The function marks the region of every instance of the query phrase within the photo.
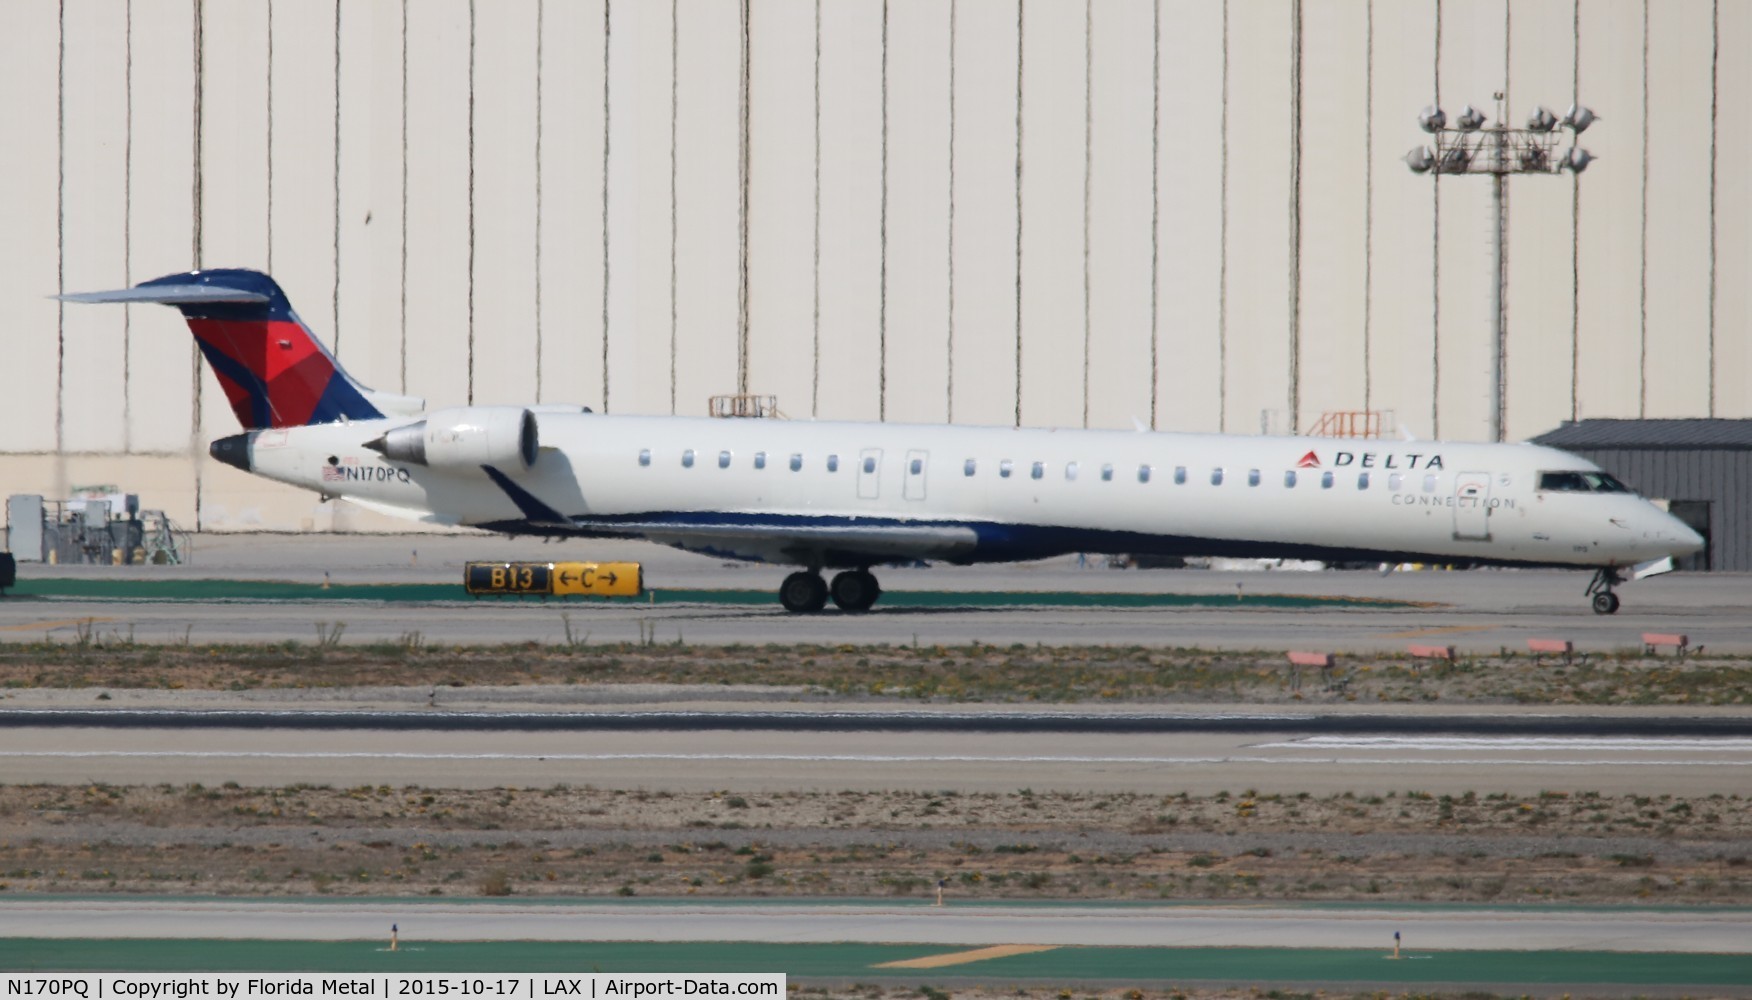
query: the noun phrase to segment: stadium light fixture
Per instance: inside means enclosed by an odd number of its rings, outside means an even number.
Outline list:
[[[1558,174],[1565,170],[1578,177],[1596,157],[1575,143],[1560,155],[1557,148],[1561,140],[1560,125],[1577,137],[1598,119],[1594,111],[1575,102],[1560,120],[1545,106],[1536,106],[1527,118],[1526,129],[1510,128],[1506,123],[1502,91],[1493,95],[1498,105],[1494,124],[1472,105],[1466,105],[1451,127],[1442,109],[1431,104],[1417,115],[1420,127],[1435,138],[1435,146],[1416,146],[1403,158],[1413,173],[1436,175],[1489,174],[1493,180],[1493,196],[1495,279],[1492,283],[1494,327],[1491,345],[1491,440],[1504,440],[1504,406],[1506,315],[1504,290],[1507,276],[1505,183],[1510,174]]]

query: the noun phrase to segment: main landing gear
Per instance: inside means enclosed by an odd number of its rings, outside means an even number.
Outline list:
[[[1619,610],[1620,600],[1612,588],[1625,581],[1614,567],[1601,567],[1595,574],[1585,593],[1592,596],[1591,606],[1594,612],[1600,615],[1611,615]]]
[[[799,571],[788,576],[781,585],[779,595],[781,603],[790,612],[816,612],[822,610],[830,597],[837,606],[846,611],[864,611],[874,605],[882,592],[875,576],[865,568],[836,574],[830,586],[816,571]]]

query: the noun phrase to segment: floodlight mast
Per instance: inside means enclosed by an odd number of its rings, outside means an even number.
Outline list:
[[[1468,104],[1450,127],[1446,113],[1436,106],[1427,107],[1418,115],[1420,127],[1434,137],[1435,147],[1419,146],[1408,152],[1404,161],[1415,174],[1487,174],[1492,177],[1495,275],[1492,284],[1491,394],[1490,433],[1492,441],[1504,441],[1504,405],[1506,321],[1506,178],[1512,174],[1557,174],[1567,169],[1578,176],[1595,157],[1575,143],[1564,155],[1557,155],[1561,126],[1577,136],[1598,119],[1593,111],[1575,102],[1561,120],[1544,106],[1537,106],[1528,118],[1526,128],[1512,128],[1507,124],[1503,92],[1496,92],[1497,118],[1488,128],[1484,114]]]

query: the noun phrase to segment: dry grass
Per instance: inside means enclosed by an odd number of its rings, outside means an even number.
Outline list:
[[[0,884],[5,892],[131,892],[270,895],[507,895],[924,896],[942,878],[957,898],[1490,901],[1752,903],[1752,869],[1744,846],[1752,834],[1752,799],[1730,794],[1697,798],[1577,794],[1435,796],[1413,791],[1383,797],[1219,795],[867,793],[661,793],[570,788],[458,790],[383,787],[87,786],[0,786]]]

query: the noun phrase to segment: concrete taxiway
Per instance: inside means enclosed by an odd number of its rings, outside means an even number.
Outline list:
[[[1527,637],[1569,637],[1582,650],[1606,651],[1638,647],[1644,631],[1680,632],[1719,652],[1752,653],[1752,575],[1672,574],[1622,587],[1623,611],[1598,617],[1585,608],[1586,573],[1551,571],[1260,572],[1111,570],[1070,557],[1014,566],[891,568],[879,572],[887,592],[934,595],[926,606],[879,606],[867,614],[787,615],[772,597],[787,568],[723,562],[638,542],[552,543],[481,536],[222,536],[200,540],[190,565],[125,567],[23,565],[22,579],[182,581],[222,578],[346,585],[401,583],[455,585],[454,601],[302,600],[234,602],[212,597],[195,600],[114,600],[85,597],[0,599],[0,641],[71,640],[82,627],[150,642],[312,641],[318,625],[345,624],[345,641],[390,641],[417,631],[426,641],[452,643],[560,642],[568,628],[592,642],[783,643],[963,643],[1134,644],[1240,649],[1403,650],[1408,642],[1438,642],[1481,653],[1524,648]],[[658,590],[735,590],[749,596],[732,602],[661,603],[466,599],[461,593],[462,566],[470,560],[586,558],[643,561],[647,585]],[[1201,595],[1208,603],[1196,606],[987,606],[958,596],[994,592]],[[1266,594],[1310,595],[1396,603],[1303,608],[1261,607],[1248,601]]]
[[[680,941],[927,943],[966,945],[1024,944],[1086,946],[1354,948],[1391,943],[1395,931],[1423,947],[1533,951],[1564,950],[1752,954],[1752,916],[1743,910],[1600,910],[1524,908],[1427,908],[1027,905],[951,905],[937,909],[924,900],[895,903],[824,901],[800,903],[615,903],[477,904],[390,900],[364,902],[116,901],[26,901],[0,906],[0,938],[247,938],[273,940],[377,940],[394,920],[407,940]]]
[[[313,779],[336,785],[379,784],[445,787],[544,787],[560,783],[630,789],[706,791],[730,787],[751,792],[871,790],[1006,792],[1025,787],[1041,790],[1158,793],[1183,790],[1204,794],[1245,788],[1288,793],[1384,792],[1414,788],[1438,794],[1485,790],[1531,795],[1549,788],[1704,795],[1746,788],[1752,781],[1752,740],[1744,737],[1592,737],[1411,735],[1312,735],[1294,730],[1120,734],[1044,732],[783,732],[752,730],[560,732],[306,731],[263,727],[237,729],[0,727],[0,768],[12,782],[144,784],[235,781],[247,786],[286,785]]]

